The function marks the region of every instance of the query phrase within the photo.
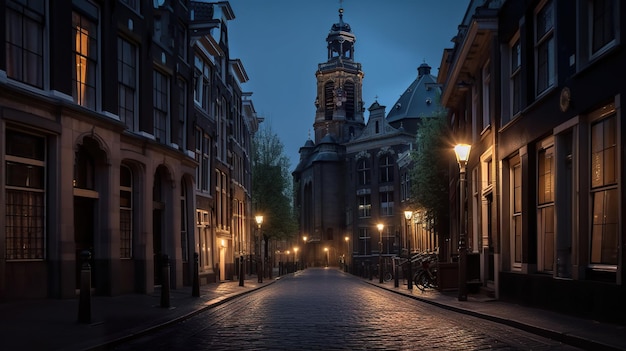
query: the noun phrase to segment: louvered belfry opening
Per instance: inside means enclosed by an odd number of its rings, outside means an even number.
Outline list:
[[[325,96],[325,120],[332,120],[334,108],[334,82],[330,81],[325,84],[324,98]]]
[[[346,119],[350,120],[354,120],[355,116],[355,90],[354,83],[350,81],[344,82],[344,88],[346,96],[345,109]]]

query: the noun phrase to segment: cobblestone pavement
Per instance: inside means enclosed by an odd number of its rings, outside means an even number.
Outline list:
[[[442,309],[377,288],[355,278],[332,269],[308,269],[255,292],[228,302],[169,327],[118,346],[116,350],[273,350],[467,350],[493,349],[498,350],[576,350],[576,348],[504,325]]]

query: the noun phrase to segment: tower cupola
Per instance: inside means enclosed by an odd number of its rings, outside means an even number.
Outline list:
[[[354,45],[356,41],[356,37],[352,32],[349,24],[343,21],[343,8],[339,8],[339,22],[332,25],[331,29],[326,40],[328,44],[328,60],[330,61],[334,59],[349,60],[354,60]]]

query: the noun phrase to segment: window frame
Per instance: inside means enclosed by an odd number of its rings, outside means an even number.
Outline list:
[[[10,148],[5,144],[5,157],[4,162],[6,169],[6,173],[4,194],[6,207],[5,214],[5,261],[41,261],[46,259],[47,251],[47,191],[47,165],[48,153],[47,138],[43,135],[36,134],[14,129],[7,129],[5,143],[9,143],[11,134],[15,135],[39,139],[42,150],[31,155],[23,154],[10,154]],[[11,180],[9,163],[25,165],[31,171],[35,166],[41,169],[41,184],[37,186],[27,183],[23,185],[15,184],[10,184]],[[11,213],[12,204],[9,199],[15,198],[9,195],[10,192],[20,195],[32,196],[26,205],[16,203],[15,206],[24,206],[27,210],[27,216],[21,209],[19,217]],[[15,231],[9,228],[21,228],[22,234],[11,235]],[[34,249],[25,247],[27,242],[34,245]],[[24,228],[27,228],[28,237],[24,237]],[[34,239],[29,238],[32,232],[36,233]],[[37,143],[29,142],[32,147]],[[17,225],[10,227],[13,222]],[[22,222],[27,219],[26,225]]]
[[[82,8],[74,7],[72,14],[72,31],[74,40],[71,40],[72,44],[72,96],[75,103],[79,105],[92,110],[96,110],[99,105],[99,96],[98,82],[100,81],[99,66],[99,10],[97,6],[88,1],[82,3]],[[86,67],[79,72],[76,67]],[[75,47],[78,42],[82,43],[79,48]],[[89,28],[84,28],[86,23]],[[83,48],[83,44],[88,47]],[[82,28],[80,31],[76,28]]]
[[[138,103],[137,98],[139,91],[139,83],[138,71],[139,73],[138,49],[136,45],[122,37],[118,37],[118,100],[118,115],[121,122],[125,123],[130,131],[136,131],[138,124]],[[133,62],[125,62],[125,46],[130,49]],[[131,102],[127,104],[129,95],[130,92]],[[127,119],[130,113],[131,120]],[[131,76],[127,78],[126,72]],[[122,113],[123,110],[127,113]]]
[[[537,8],[534,16],[535,21],[534,36],[535,74],[535,96],[540,96],[553,87],[556,83],[556,54],[555,31],[556,24],[555,5],[553,0],[544,0]],[[540,32],[539,24],[543,22],[550,27],[545,28],[545,32]],[[539,21],[545,17],[546,21]]]
[[[11,39],[11,31],[7,28],[6,30],[5,47],[6,51],[6,73],[8,78],[27,85],[40,89],[44,89],[47,83],[46,79],[48,72],[48,64],[44,58],[47,57],[47,22],[48,10],[44,1],[42,9],[36,9],[31,6],[26,5],[14,1],[8,0],[6,6],[5,20],[8,28],[12,22],[21,28],[13,28],[21,34]],[[37,43],[36,48],[27,43]],[[35,77],[29,77],[29,73],[35,73]],[[32,59],[35,59],[36,64],[28,64],[32,63]],[[31,60],[27,59],[28,56]]]

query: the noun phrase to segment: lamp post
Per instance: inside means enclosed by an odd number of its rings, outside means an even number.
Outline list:
[[[404,211],[405,221],[406,226],[405,227],[406,231],[407,243],[407,248],[408,252],[407,257],[408,257],[407,278],[407,287],[410,291],[413,289],[412,278],[412,273],[411,250],[411,243],[409,225],[410,227],[410,222],[413,212],[409,210]]]
[[[306,268],[307,263],[306,260],[308,257],[307,243],[307,239],[308,239],[306,235],[304,236],[303,237],[304,246],[303,257],[303,269]],[[304,252],[305,250],[306,252],[306,253]]]
[[[382,233],[384,226],[381,222],[377,226],[380,235],[379,246],[379,283],[383,283],[383,278],[382,259],[382,252],[383,248],[382,237]]]
[[[329,263],[329,250],[326,246],[324,249],[325,253],[326,262],[325,266],[328,267]]]
[[[257,269],[258,283],[262,283],[263,281],[263,260],[261,256],[262,255],[262,251],[261,226],[263,222],[263,216],[258,214],[255,218],[258,228],[258,248],[259,246],[258,253],[259,253],[257,259]]]
[[[454,147],[457,160],[460,170],[460,185],[459,183],[460,211],[459,238],[459,257],[458,261],[459,267],[459,278],[458,301],[467,301],[467,258],[466,235],[466,228],[464,215],[465,213],[465,191],[466,183],[465,179],[466,167],[469,157],[471,145],[465,144],[459,144]]]
[[[349,243],[349,236],[345,236],[344,239],[346,243],[346,253],[344,259],[344,271],[347,272],[349,271],[348,260],[348,255],[350,254]]]
[[[299,249],[298,247],[295,247],[293,248],[294,252],[294,271],[295,273],[298,269],[298,264],[297,253]]]

